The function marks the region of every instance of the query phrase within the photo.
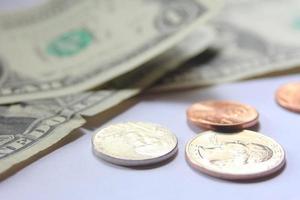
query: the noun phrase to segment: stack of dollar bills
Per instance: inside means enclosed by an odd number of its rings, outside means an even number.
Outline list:
[[[160,92],[208,85],[280,72],[297,72],[300,65],[300,2],[296,0],[255,0],[224,1],[218,0],[136,0],[126,1],[118,0],[110,1],[100,0],[70,1],[51,0],[28,9],[11,12],[0,12],[0,110],[0,178],[4,178],[50,151],[68,136],[75,135],[76,129],[84,125],[89,117],[100,114],[143,91],[151,86],[150,91]]]

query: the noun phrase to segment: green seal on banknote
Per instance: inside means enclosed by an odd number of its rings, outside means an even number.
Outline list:
[[[296,17],[293,21],[293,27],[297,29],[300,29],[300,16],[298,17]]]
[[[92,34],[88,31],[84,29],[76,29],[78,30],[73,30],[63,34],[55,38],[47,47],[47,52],[52,55],[60,57],[74,56],[73,55],[77,54],[90,45],[93,39],[93,38]]]

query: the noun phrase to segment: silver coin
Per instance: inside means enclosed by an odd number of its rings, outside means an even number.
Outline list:
[[[96,132],[92,139],[93,151],[95,155],[111,163],[126,166],[137,166],[148,165],[164,161],[175,155],[177,151],[177,137],[167,129],[159,125],[141,122],[128,122],[126,123],[122,123],[111,125]]]
[[[245,130],[240,132],[231,134],[227,134],[210,131],[203,132],[189,142],[186,146],[186,159],[192,166],[202,172],[215,177],[226,179],[234,180],[253,179],[268,176],[280,170],[285,165],[285,154],[283,149],[277,142],[270,138],[254,131]]]

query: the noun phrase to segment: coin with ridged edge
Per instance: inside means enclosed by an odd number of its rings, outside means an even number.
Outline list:
[[[274,140],[262,134],[252,131],[244,130],[240,132],[230,134],[226,134],[212,131],[208,131],[201,133],[196,137],[186,144],[186,159],[191,166],[208,175],[224,179],[235,180],[243,180],[261,178],[275,173],[283,167],[285,163],[285,154],[283,148]]]
[[[96,132],[92,139],[93,150],[94,154],[104,160],[114,164],[125,166],[143,166],[158,163],[166,160],[174,156],[177,151],[177,138],[171,131],[157,124],[141,122],[127,122],[125,123],[113,124]]]

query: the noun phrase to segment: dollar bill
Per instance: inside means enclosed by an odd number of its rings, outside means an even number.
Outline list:
[[[24,102],[7,106],[0,106],[0,126],[1,130],[0,135],[0,178],[4,178],[20,168],[23,163],[41,154],[50,147],[69,135],[73,130],[81,126],[86,122],[83,116],[92,116],[106,110],[135,95],[140,92],[166,73],[177,67],[188,59],[196,55],[207,48],[213,40],[213,35],[209,29],[202,28],[185,39],[175,47],[161,55],[155,59],[148,62],[142,66],[116,79],[111,81],[102,87],[101,90],[68,95],[55,98]]]
[[[119,0],[108,1],[104,0],[90,0],[80,1],[68,0],[64,1],[52,0],[26,11],[0,13],[0,68],[1,72],[0,83],[0,104],[43,98],[47,98],[75,93],[93,88],[127,72],[137,67],[172,47],[214,13],[219,3],[215,0],[133,0],[126,2]]]
[[[291,68],[293,72],[298,71],[300,64],[300,17],[299,13],[300,7],[300,1],[292,0],[244,0],[242,1],[230,1],[226,3],[221,12],[212,23],[217,32],[217,36],[213,46],[205,54],[194,59],[184,65],[176,72],[160,81],[159,85],[155,90],[166,90],[209,85],[253,77],[276,72],[289,71]]]

